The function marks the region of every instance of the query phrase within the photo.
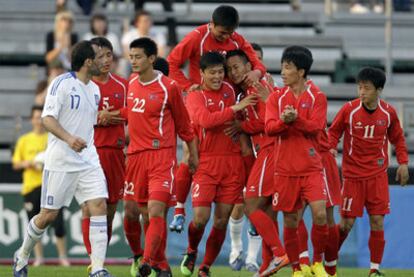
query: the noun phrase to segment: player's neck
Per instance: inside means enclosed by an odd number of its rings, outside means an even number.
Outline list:
[[[301,80],[291,85],[290,84],[290,88],[295,96],[298,96],[302,94],[305,90],[306,84],[305,85],[305,80]]]
[[[109,72],[101,74],[97,76],[92,77],[94,78],[92,79],[95,80],[101,83],[106,83],[109,79]]]
[[[370,102],[366,103],[362,103],[365,108],[369,110],[376,110],[376,109],[378,106],[378,98],[377,100]]]
[[[75,72],[77,78],[86,85],[91,80],[92,76],[92,75],[85,70],[81,69],[77,72]]]
[[[139,78],[140,82],[145,83],[149,82],[155,79],[158,75],[153,69],[148,69],[148,70],[139,74]]]

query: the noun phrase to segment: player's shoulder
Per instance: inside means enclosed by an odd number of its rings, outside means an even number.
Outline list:
[[[362,105],[361,99],[357,98],[356,99],[349,101],[348,102],[344,104],[342,109],[346,112],[350,112],[354,110],[359,109]]]
[[[381,108],[387,111],[391,112],[395,112],[395,108],[389,103],[382,99],[380,99],[379,102],[380,108]]]
[[[66,87],[67,86],[71,84],[76,80],[76,76],[74,72],[68,72],[61,74],[54,78],[50,84],[50,86],[49,86],[52,92],[52,94],[54,94],[58,88]]]
[[[130,85],[134,83],[139,77],[139,74],[137,73],[133,73],[129,76],[128,81],[128,85]]]
[[[128,81],[124,78],[114,73],[109,73],[109,78],[110,76],[111,80],[122,86],[124,86],[124,87],[128,85]]]

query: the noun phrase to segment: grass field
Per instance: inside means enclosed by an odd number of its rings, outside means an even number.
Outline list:
[[[32,277],[78,277],[87,276],[85,266],[72,266],[68,268],[53,266],[42,266],[37,268],[29,267],[29,276]],[[235,272],[231,271],[229,267],[224,267],[220,266],[218,267],[213,267],[211,273],[212,276],[235,277],[246,277],[254,275],[247,271]],[[368,272],[366,269],[341,268],[338,272],[338,277],[366,277]],[[414,277],[414,270],[390,270],[384,270],[387,277]],[[129,277],[129,267],[125,266],[109,266],[108,268],[113,275],[117,277]],[[12,276],[11,266],[0,266],[0,277],[7,277]],[[291,271],[289,267],[281,271],[275,276],[286,277],[291,276]],[[173,267],[173,276],[182,276],[178,267]],[[196,274],[192,275],[196,277]]]

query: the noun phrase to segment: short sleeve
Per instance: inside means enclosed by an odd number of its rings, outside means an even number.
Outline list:
[[[57,119],[58,119],[59,113],[62,107],[64,98],[65,97],[64,84],[62,84],[62,80],[58,77],[52,81],[48,88],[46,97],[44,107],[42,114],[42,118],[47,116],[51,116]]]

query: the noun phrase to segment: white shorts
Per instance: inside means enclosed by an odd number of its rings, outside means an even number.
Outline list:
[[[94,168],[73,172],[66,172],[43,170],[43,180],[41,198],[41,207],[49,209],[59,209],[64,206],[69,207],[74,195],[79,205],[88,200],[102,198],[108,198],[108,194],[105,176],[101,167]]]

